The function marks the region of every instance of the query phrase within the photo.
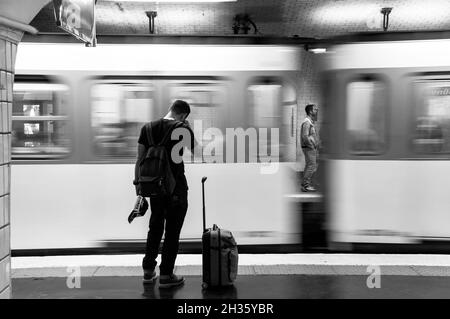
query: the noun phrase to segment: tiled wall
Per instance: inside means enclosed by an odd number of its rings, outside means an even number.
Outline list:
[[[300,164],[302,171],[305,164],[304,155],[300,146],[300,126],[306,116],[305,110],[306,104],[316,104],[319,108],[318,130],[320,131],[320,123],[323,117],[323,111],[321,111],[320,84],[320,79],[317,65],[319,57],[313,53],[305,52],[301,57],[300,67],[301,71],[299,73],[297,79],[297,103],[298,107],[297,120],[297,160]]]
[[[21,35],[10,29],[6,29],[0,25],[0,124],[0,298],[11,298],[11,290],[10,271],[11,267],[10,246],[10,177],[11,124],[13,90],[14,62],[17,46],[17,42]]]

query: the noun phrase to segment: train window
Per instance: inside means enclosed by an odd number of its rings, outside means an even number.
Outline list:
[[[349,146],[350,152],[356,155],[375,155],[383,152],[386,145],[386,114],[387,110],[386,105],[386,86],[383,82],[373,79],[365,80],[350,82],[347,86],[346,125],[347,135],[349,139]]]
[[[93,142],[95,151],[97,155],[106,156],[114,156],[135,157],[138,137],[140,130],[144,124],[152,120],[154,115],[154,92],[153,87],[148,83],[97,83],[92,88],[91,94],[92,94],[91,122],[93,133]]]
[[[16,82],[13,88],[12,129],[12,153],[11,155],[13,159],[29,158],[50,158],[67,156],[71,150],[71,143],[68,118],[67,100],[69,89],[66,85],[40,82]]]
[[[199,133],[211,128],[217,128],[223,130],[226,125],[224,109],[225,99],[225,86],[215,82],[198,83],[173,83],[169,85],[171,103],[178,99],[184,100],[189,103],[191,110],[188,120],[194,131],[195,137],[200,145],[207,145],[213,151],[210,155],[209,152],[194,154],[188,151],[184,152],[183,156],[183,160],[188,163],[205,161],[212,164],[218,157],[223,159],[223,148],[224,142],[221,135],[214,136],[212,140],[202,140],[205,136]]]
[[[250,122],[255,129],[260,133],[260,129],[264,129],[266,128],[272,132],[272,129],[278,129],[280,121],[280,110],[282,91],[282,87],[281,83],[267,79],[264,80],[260,83],[256,83],[248,87],[248,91],[250,95],[250,104],[252,117]],[[272,143],[268,133],[264,134],[258,134],[257,140],[249,140],[249,142],[258,145],[258,152],[252,157],[249,151],[249,162],[266,162],[273,161],[273,155],[278,156],[275,161],[279,161],[279,147],[279,143]]]
[[[415,91],[418,103],[416,104],[414,130],[412,142],[413,150],[417,153],[450,153],[450,81],[440,81],[437,80],[433,81],[415,82]]]
[[[248,90],[251,96],[252,108],[252,123],[254,127],[261,128],[275,128],[279,126],[280,115],[279,109],[280,109],[282,90],[282,85],[278,83],[268,83],[266,84],[257,84],[249,86]]]
[[[257,158],[249,156],[250,162],[255,162],[259,160],[260,162],[279,161],[296,161],[296,132],[297,110],[297,102],[296,91],[294,87],[277,79],[267,78],[260,78],[248,87],[248,91],[250,100],[250,125],[258,130],[258,141],[252,141],[258,144],[258,151]],[[273,139],[272,133],[278,129],[278,140]],[[263,132],[259,129],[268,129],[267,134],[262,134]]]

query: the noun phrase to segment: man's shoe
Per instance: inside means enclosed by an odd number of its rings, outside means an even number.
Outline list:
[[[154,282],[157,277],[156,271],[154,270],[144,270],[144,274],[143,283],[146,284],[150,284]]]
[[[172,275],[160,275],[159,286],[159,288],[170,288],[178,286],[183,284],[185,280],[184,277],[180,276],[176,276],[175,274],[170,274]]]
[[[316,192],[317,190],[312,186],[303,186],[302,189],[303,192]]]

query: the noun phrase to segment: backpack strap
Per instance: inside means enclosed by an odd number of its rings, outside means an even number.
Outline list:
[[[168,141],[170,138],[173,131],[174,130],[177,128],[182,126],[183,124],[183,123],[178,121],[173,125],[172,125],[165,135],[161,141],[158,145],[158,146],[165,145]]]
[[[146,127],[146,132],[147,138],[149,145],[150,146],[151,146],[155,145],[152,134],[152,127],[151,122],[149,122]]]

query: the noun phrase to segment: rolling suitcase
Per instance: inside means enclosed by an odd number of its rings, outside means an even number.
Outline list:
[[[238,266],[238,252],[235,240],[231,232],[225,229],[221,229],[215,224],[210,228],[206,229],[205,212],[205,197],[204,184],[207,178],[203,176],[202,181],[203,217],[202,253],[203,288],[229,286],[233,284],[237,276]]]

